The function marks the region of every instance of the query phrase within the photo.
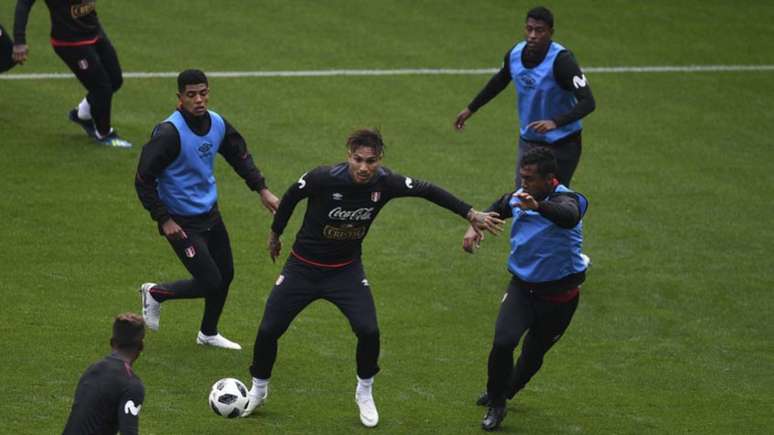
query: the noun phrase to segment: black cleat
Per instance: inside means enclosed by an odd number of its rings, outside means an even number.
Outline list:
[[[481,424],[482,429],[486,431],[493,431],[498,428],[507,414],[507,410],[505,406],[489,406],[487,412]]]
[[[92,120],[83,120],[78,117],[78,109],[72,109],[68,115],[69,120],[80,126],[85,131],[88,136],[92,138],[96,138],[95,129],[94,125]]]
[[[490,405],[490,400],[487,392],[485,390],[478,398],[476,401],[476,405],[479,406],[489,407]]]

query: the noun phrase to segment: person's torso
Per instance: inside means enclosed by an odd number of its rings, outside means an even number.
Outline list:
[[[64,430],[63,435],[78,434],[116,434],[118,430],[117,410],[120,403],[121,396],[129,387],[129,383],[141,383],[140,379],[134,374],[129,364],[117,357],[111,355],[90,366],[81,377],[77,386],[71,411]]]
[[[293,249],[295,253],[305,259],[326,264],[338,264],[360,257],[362,241],[368,233],[370,227],[380,211],[393,196],[393,190],[390,186],[390,179],[396,177],[389,169],[382,167],[374,180],[365,184],[355,184],[348,173],[348,167],[346,162],[338,165],[327,168],[317,183],[317,189],[309,196],[306,211],[301,228],[297,234]]]
[[[539,133],[526,127],[530,122],[551,119],[560,114],[570,111],[575,105],[577,101],[573,93],[562,88],[557,82],[554,75],[554,63],[559,53],[566,48],[555,42],[551,42],[544,59],[538,64],[532,68],[526,68],[522,61],[522,53],[527,44],[522,41],[513,48],[510,55],[510,67],[511,77],[514,83],[517,96],[517,105],[520,123],[520,134],[525,140],[552,143],[577,131],[582,128],[580,120],[573,122],[545,133]]]
[[[570,275],[585,271],[586,266],[581,256],[583,236],[583,227],[582,220],[574,227],[569,229],[560,227],[534,210],[524,210],[518,207],[519,199],[513,196],[509,204],[512,210],[513,218],[510,237],[511,241],[511,250],[508,262],[508,270],[522,280],[534,283],[555,281]],[[582,195],[574,192],[577,196],[579,202],[581,218],[587,207],[587,199]],[[572,191],[562,185],[558,185],[552,195]]]
[[[96,11],[96,0],[46,0],[51,19],[51,34],[52,44],[56,45],[59,43],[93,43],[103,34]]]
[[[217,200],[217,190],[214,172],[214,160],[225,135],[225,122],[218,114],[212,111],[208,111],[211,122],[210,130],[205,135],[199,135],[192,131],[179,111],[177,111],[164,121],[174,125],[178,132],[180,140],[180,151],[176,159],[166,168],[158,179],[157,190],[162,201],[173,215],[190,216],[208,213],[213,207]]]

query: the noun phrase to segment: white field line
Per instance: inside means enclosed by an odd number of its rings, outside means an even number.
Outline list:
[[[317,77],[340,76],[382,76],[405,75],[486,75],[495,73],[498,69],[492,68],[466,69],[432,68],[409,68],[405,69],[347,69],[292,71],[223,71],[207,72],[207,77],[232,78],[258,77],[262,78],[285,77]],[[587,67],[582,69],[586,73],[667,73],[678,72],[682,73],[699,72],[743,72],[774,71],[774,65],[687,65],[685,66],[629,66],[607,67]],[[66,79],[75,78],[71,73],[23,73],[21,74],[0,74],[0,80],[35,80]],[[172,78],[177,76],[178,72],[123,72],[123,78]]]

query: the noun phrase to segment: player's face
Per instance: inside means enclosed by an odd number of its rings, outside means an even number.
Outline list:
[[[524,28],[525,39],[527,43],[527,47],[530,51],[537,52],[543,51],[547,46],[553,35],[553,29],[548,26],[544,21],[528,18]]]
[[[520,167],[521,187],[534,198],[537,200],[541,200],[551,192],[553,179],[554,178],[553,174],[548,174],[545,177],[539,174],[537,164],[532,164]]]
[[[200,84],[186,85],[182,93],[178,93],[178,95],[181,107],[186,111],[196,116],[201,116],[206,113],[207,109],[209,91],[207,83],[202,83]]]
[[[372,147],[362,146],[348,152],[348,159],[349,171],[352,178],[357,184],[367,183],[375,174],[381,165],[382,155],[376,153]]]

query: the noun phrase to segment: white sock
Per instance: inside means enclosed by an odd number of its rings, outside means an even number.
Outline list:
[[[90,105],[85,97],[81,101],[78,106],[78,113],[77,115],[79,119],[84,120],[91,120],[92,118],[90,110]]]
[[[265,391],[270,381],[269,379],[262,379],[253,377],[252,380],[252,386],[251,390],[254,390]]]
[[[358,381],[356,391],[358,395],[363,394],[372,395],[372,388],[374,379],[373,377],[366,379],[362,379],[357,376]]]
[[[95,134],[98,140],[99,139],[103,139],[108,136],[114,131],[112,127],[111,127],[107,135],[104,136],[99,133],[99,131],[95,130]]]

